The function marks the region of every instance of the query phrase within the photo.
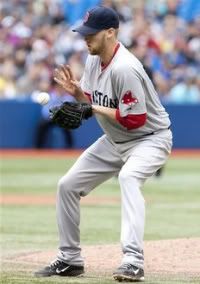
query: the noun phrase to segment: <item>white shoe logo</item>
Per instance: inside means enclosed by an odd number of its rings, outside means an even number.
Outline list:
[[[136,274],[134,275],[138,274],[138,273],[140,269],[139,268],[133,272]]]
[[[56,273],[59,274],[68,270],[69,268],[69,266],[66,267],[60,270],[58,268],[56,269]]]

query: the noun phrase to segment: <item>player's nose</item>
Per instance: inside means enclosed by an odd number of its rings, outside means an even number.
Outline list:
[[[85,35],[84,38],[85,41],[87,42],[91,41],[92,37],[92,35]]]
[[[90,44],[90,40],[86,39],[85,38],[85,42],[88,47]]]
[[[84,39],[86,43],[89,43],[89,39],[88,36],[85,36]]]

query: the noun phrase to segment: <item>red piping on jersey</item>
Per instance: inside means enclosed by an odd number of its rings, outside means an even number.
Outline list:
[[[103,64],[103,61],[101,64],[101,69],[102,67],[101,71],[103,71],[111,62],[118,50],[120,46],[120,43],[118,43],[115,47],[113,55],[109,62],[107,64]]]
[[[146,121],[147,116],[146,113],[142,114],[130,114],[124,117],[122,117],[121,118],[120,113],[118,108],[116,111],[116,119],[118,122],[129,130],[134,129],[136,129],[144,125]]]
[[[88,93],[84,92],[84,93],[88,98],[90,101],[91,104],[92,102],[91,95]]]

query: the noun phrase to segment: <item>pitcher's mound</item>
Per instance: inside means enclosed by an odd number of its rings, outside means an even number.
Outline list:
[[[193,239],[190,238],[186,239],[165,240],[157,241],[146,241],[144,246],[145,258],[145,274],[150,275],[154,274],[159,275],[183,275],[181,276],[200,278],[200,238],[195,238]],[[86,271],[87,276],[96,274],[100,275],[111,275],[114,270],[119,266],[122,258],[121,249],[119,245],[96,245],[92,246],[83,246],[82,254],[85,259]],[[39,267],[47,264],[56,258],[56,251],[44,251],[42,252],[36,252],[18,256],[16,257],[17,263],[24,262],[34,264]]]

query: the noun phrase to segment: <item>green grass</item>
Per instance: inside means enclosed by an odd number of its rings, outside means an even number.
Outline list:
[[[16,274],[14,273],[9,275],[5,273],[2,274],[1,283],[5,283],[14,284],[18,283],[21,284],[33,283],[52,284],[68,284],[66,283],[75,284],[114,284],[119,283],[113,280],[109,277],[102,277],[95,275],[88,277],[87,276],[80,278],[71,278],[69,279],[65,277],[63,278],[55,277],[44,279],[40,279],[32,277],[31,279],[30,274],[31,273],[24,273],[20,272]],[[157,276],[151,276],[150,278],[146,277],[144,283],[147,284],[183,284],[187,283],[194,284],[199,284],[199,279],[188,279],[179,277],[179,278],[174,277],[169,280],[168,280],[163,276],[159,276],[159,280]],[[126,283],[128,282],[123,282]]]
[[[159,178],[152,177],[145,185],[143,190],[146,201],[146,217],[145,240],[154,240],[174,238],[195,237],[200,237],[200,205],[200,197],[199,193],[200,185],[200,160],[196,159],[180,159],[171,158],[167,164],[163,177]],[[2,260],[7,256],[11,257],[18,253],[25,253],[29,251],[48,250],[55,250],[57,246],[58,240],[55,209],[55,205],[3,205],[1,209],[1,248],[3,256]],[[0,181],[2,194],[55,195],[58,180],[70,167],[74,163],[74,159],[59,159],[59,163],[55,158],[39,158],[29,159],[25,158],[17,159],[5,159],[1,164],[1,177]],[[81,207],[81,243],[85,245],[96,244],[100,244],[119,243],[120,233],[120,204],[111,205],[85,205]],[[73,279],[68,280],[56,278],[50,279],[35,279],[27,269],[32,269],[25,265],[25,268],[2,262],[1,273],[1,283],[78,283],[82,284],[87,283],[115,283],[111,279],[106,276],[102,278],[96,275],[89,278]],[[100,186],[93,191],[91,195],[95,196],[110,197],[120,197],[120,192],[117,179],[113,178]],[[169,281],[163,277],[149,276],[145,283],[199,283],[200,279],[185,279],[180,277],[176,279],[172,277]]]

